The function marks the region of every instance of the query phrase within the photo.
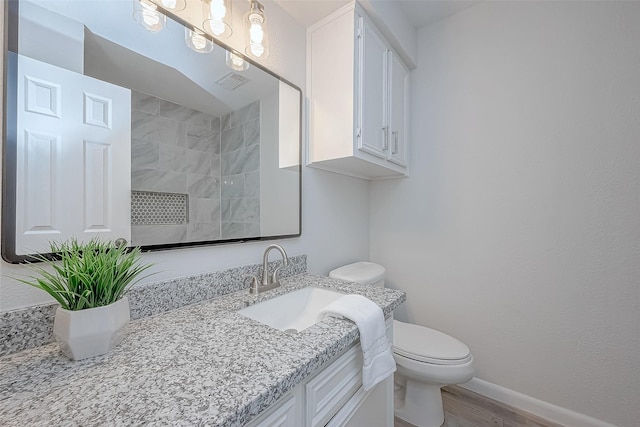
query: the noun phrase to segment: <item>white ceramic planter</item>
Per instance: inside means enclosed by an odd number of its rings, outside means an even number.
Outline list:
[[[58,308],[56,312],[54,323],[54,335],[63,353],[71,359],[78,360],[107,353],[121,342],[124,336],[126,327],[130,320],[130,315],[128,299],[124,297],[118,301],[107,306],[74,311]]]

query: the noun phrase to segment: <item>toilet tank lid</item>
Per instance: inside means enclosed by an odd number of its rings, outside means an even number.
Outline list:
[[[333,270],[329,273],[329,277],[368,285],[372,284],[384,279],[385,273],[385,268],[381,265],[369,262],[359,262],[347,265],[346,265]]]

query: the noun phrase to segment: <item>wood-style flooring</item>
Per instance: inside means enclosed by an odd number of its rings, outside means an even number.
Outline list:
[[[443,402],[445,413],[445,421],[442,427],[564,427],[558,424],[550,422],[536,416],[488,398],[458,386],[449,386],[442,389]],[[416,427],[397,418],[396,418],[394,427]]]

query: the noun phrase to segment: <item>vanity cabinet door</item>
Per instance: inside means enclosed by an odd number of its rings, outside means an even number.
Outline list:
[[[308,382],[305,387],[306,403],[306,419],[305,426],[314,427],[325,426],[330,419],[345,405],[362,385],[362,374],[363,358],[361,349],[358,343]]]
[[[390,131],[389,138],[389,161],[401,166],[407,167],[407,135],[408,131],[407,121],[409,94],[409,71],[397,55],[389,50],[390,76]]]
[[[389,53],[384,40],[373,26],[361,16],[356,14],[357,21],[356,38],[358,48],[356,74],[358,92],[356,141],[358,149],[366,153],[373,155],[382,159],[386,158],[389,145],[388,100],[388,62]]]
[[[298,412],[298,408],[296,394],[286,397],[274,408],[267,411],[269,412],[258,419],[248,424],[246,427],[300,427],[301,423],[297,416]]]

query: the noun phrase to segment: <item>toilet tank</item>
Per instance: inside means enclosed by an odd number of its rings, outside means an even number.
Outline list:
[[[378,287],[384,287],[385,269],[382,265],[369,262],[359,262],[347,265],[346,265],[333,270],[329,273],[329,277],[354,282],[366,285],[370,285]]]

